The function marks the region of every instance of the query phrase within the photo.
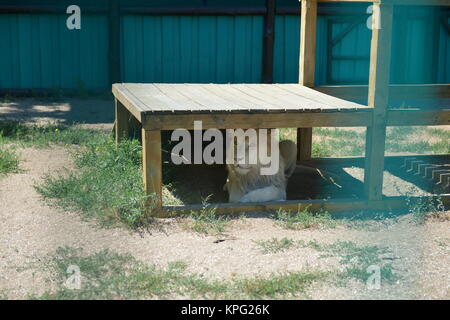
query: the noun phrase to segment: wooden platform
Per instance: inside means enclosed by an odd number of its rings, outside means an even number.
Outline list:
[[[153,114],[230,113],[240,113],[319,112],[358,111],[371,109],[369,107],[334,97],[298,84],[191,84],[187,83],[181,84],[154,84],[125,83],[113,85],[113,92],[118,98],[125,97],[130,101],[130,109],[134,109],[134,113]]]
[[[117,100],[148,130],[171,130],[179,128],[193,129],[194,121],[202,121],[203,128],[275,128],[286,127],[299,128],[303,127],[346,126],[369,126],[371,119],[371,108],[363,105],[336,98],[331,96],[297,84],[147,84],[113,84],[113,92]]]
[[[162,180],[161,131],[180,128],[193,129],[195,121],[202,121],[202,128],[243,128],[297,128],[298,161],[311,161],[312,127],[347,127],[362,126],[367,128],[364,168],[363,196],[356,199],[319,199],[247,204],[214,204],[219,212],[227,213],[254,210],[262,210],[283,208],[295,210],[309,206],[313,209],[324,209],[332,211],[379,209],[394,209],[407,206],[410,201],[402,197],[384,197],[383,189],[386,131],[387,126],[450,125],[450,111],[447,107],[419,109],[404,108],[389,110],[389,99],[391,87],[389,83],[394,5],[450,5],[447,0],[363,0],[373,3],[373,23],[371,45],[369,80],[367,91],[367,106],[343,100],[313,89],[315,82],[314,78],[316,50],[317,2],[340,2],[338,0],[301,0],[299,84],[113,84],[113,93],[116,99],[116,136],[117,142],[129,132],[128,127],[138,121],[142,128],[143,162],[144,187],[147,194],[156,195],[158,213],[166,215],[173,210],[181,211],[202,209],[202,205],[173,208],[162,208]],[[448,92],[448,86],[428,86],[422,88],[428,98],[442,98],[440,92]],[[417,98],[418,89],[410,90],[411,86],[395,87],[400,98]],[[443,192],[443,203],[450,204],[450,194]],[[343,93],[351,94],[346,88],[333,88]],[[340,0],[346,2],[358,2],[354,0]]]
[[[203,205],[169,206],[162,206],[162,174],[161,131],[181,128],[192,129],[194,121],[202,120],[203,128],[272,128],[324,126],[370,126],[373,115],[373,108],[333,97],[303,86],[295,84],[145,84],[113,84],[113,90],[116,100],[116,133],[118,140],[129,131],[129,127],[133,122],[139,122],[142,127],[144,181],[145,187],[148,194],[156,193],[160,201],[160,215],[201,209]],[[338,198],[328,199],[313,199],[311,194],[305,198],[300,195],[297,200],[282,202],[246,204],[226,204],[226,195],[216,198],[220,203],[215,204],[218,213],[231,213],[249,210],[268,210],[276,208],[295,209],[311,206],[312,210],[324,209],[334,211],[380,209],[387,208],[394,209],[405,206],[409,201],[401,197],[389,197],[375,201],[369,200],[364,196],[364,186],[361,182],[356,196],[348,193],[348,189],[333,193]],[[418,110],[394,110],[388,114],[387,123],[394,121],[411,124],[410,115]],[[290,191],[291,199],[296,199],[299,190]],[[437,116],[435,111],[429,110],[431,118]],[[399,117],[391,118],[398,111]],[[187,179],[186,183],[192,183],[193,179]],[[322,160],[331,163],[336,160]],[[450,199],[446,194],[445,203]],[[219,183],[224,184],[224,176]],[[428,119],[422,115],[419,119]],[[362,158],[358,162],[364,162]]]

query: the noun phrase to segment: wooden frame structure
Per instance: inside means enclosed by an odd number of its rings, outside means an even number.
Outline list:
[[[354,112],[344,112],[334,109],[327,112],[317,112],[313,110],[304,110],[291,112],[251,113],[240,111],[225,113],[207,113],[203,112],[179,114],[150,112],[133,90],[129,90],[124,84],[113,84],[113,91],[116,101],[116,137],[118,142],[127,132],[131,117],[137,119],[142,125],[143,164],[145,192],[157,195],[159,216],[165,216],[174,211],[178,212],[202,209],[202,205],[175,206],[167,207],[162,205],[162,176],[161,131],[181,128],[192,129],[194,120],[203,120],[203,129],[212,128],[267,128],[294,127],[298,128],[298,161],[307,163],[311,161],[312,127],[331,127],[362,126],[367,128],[364,185],[365,198],[361,199],[311,200],[296,200],[281,202],[238,204],[210,204],[216,207],[218,213],[229,213],[243,211],[276,209],[280,208],[297,209],[307,205],[314,209],[323,208],[332,212],[339,211],[377,209],[393,209],[405,207],[408,199],[401,197],[383,197],[382,193],[386,131],[386,126],[437,125],[450,125],[450,109],[431,110],[413,109],[388,109],[389,92],[400,95],[413,88],[416,94],[422,90],[429,96],[450,98],[450,85],[400,86],[389,86],[389,80],[393,5],[449,5],[448,0],[377,0],[371,1],[357,0],[301,0],[301,23],[299,86],[314,88],[314,79],[316,40],[317,2],[373,2],[375,12],[379,13],[380,27],[372,30],[369,86],[338,86],[314,89],[336,96],[353,97],[368,93],[368,106],[358,109]],[[450,193],[441,196],[445,205],[450,204]],[[321,96],[322,102],[336,98]]]

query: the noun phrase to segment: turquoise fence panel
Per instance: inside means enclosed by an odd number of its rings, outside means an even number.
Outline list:
[[[0,78],[0,88],[50,88],[54,87],[69,88],[76,88],[82,86],[89,88],[104,88],[108,86],[108,43],[107,18],[100,15],[83,15],[82,19],[81,30],[69,30],[66,26],[67,15],[39,14],[1,14],[0,19],[0,65],[1,69]]]
[[[298,82],[299,54],[299,50],[300,24],[300,20],[298,16],[276,16],[275,21],[274,48],[274,61],[273,78],[275,83],[294,83]]]
[[[410,84],[438,82],[437,72],[442,67],[438,65],[439,61],[439,55],[444,52],[448,52],[445,47],[439,47],[440,43],[440,37],[446,34],[441,34],[440,22],[438,18],[439,13],[435,8],[429,7],[425,7],[420,9],[414,8],[397,7],[394,14],[393,49],[392,56],[391,83],[403,83]]]
[[[371,31],[367,28],[365,19],[356,19],[359,24],[354,25],[355,21],[355,17],[350,17],[346,18],[327,18],[327,27],[329,31],[329,37],[328,46],[330,46],[329,55],[327,65],[327,76],[324,83],[329,84],[367,84],[369,72],[370,54],[370,45]]]
[[[392,49],[391,76],[391,84],[440,83],[450,83],[450,38],[449,29],[441,25],[436,17],[439,11],[433,8],[410,8],[398,7],[395,12]],[[367,26],[367,16],[362,17],[348,16],[319,16],[317,28],[316,85],[349,84],[367,84],[369,75],[371,30]],[[277,16],[275,22],[274,81],[280,83],[284,82],[293,83],[298,82],[299,16]],[[344,36],[340,38],[341,32],[345,32]],[[347,28],[354,25],[349,32]]]
[[[447,27],[443,27],[445,26],[441,24],[440,29],[439,46],[441,49],[439,53],[438,62],[439,69],[438,70],[438,83],[450,83],[450,17],[442,20],[447,23]]]
[[[219,83],[238,82],[257,83],[261,81],[262,45],[263,18],[259,16],[151,16],[127,15],[122,18],[122,68],[123,82],[171,82],[175,83],[192,82],[206,83],[213,82]]]
[[[121,22],[121,68],[122,82],[174,82],[257,83],[261,81],[263,36],[263,16],[178,16],[124,15]],[[109,88],[108,63],[108,18],[106,14],[90,14],[82,14],[82,30],[67,30],[66,25],[67,15],[47,14],[0,14],[0,88],[76,88],[82,86],[89,88]],[[409,8],[397,7],[395,11],[393,37],[391,83],[450,83],[450,18],[448,13],[436,8]],[[371,31],[367,28],[365,17],[335,16],[318,16],[317,32],[316,85],[337,84],[368,84]],[[300,17],[292,15],[276,15],[273,78],[276,83],[297,83],[298,76]],[[359,22],[339,40],[339,36],[355,22]]]

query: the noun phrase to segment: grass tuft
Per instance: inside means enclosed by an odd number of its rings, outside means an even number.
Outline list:
[[[206,278],[199,274],[187,272],[185,263],[181,261],[176,261],[169,264],[166,269],[146,265],[136,260],[132,256],[120,254],[107,250],[102,251],[88,255],[84,254],[82,250],[69,247],[64,247],[57,250],[54,256],[49,259],[51,269],[56,275],[59,285],[55,290],[49,291],[40,296],[30,296],[36,299],[127,299],[170,298],[185,297],[197,299],[202,298],[235,298],[249,299],[294,296],[303,296],[311,284],[328,276],[324,273],[311,271],[269,275],[265,277],[241,278],[230,280],[216,280]],[[69,289],[64,285],[68,277],[67,271],[70,265],[75,265],[79,267],[81,278],[80,289]]]
[[[340,256],[340,262],[344,267],[344,271],[338,275],[342,278],[353,278],[362,281],[366,281],[368,277],[368,268],[371,266],[378,266],[380,269],[380,273],[381,279],[389,283],[393,283],[399,279],[399,276],[394,273],[393,270],[392,260],[396,258],[390,257],[391,251],[388,247],[370,246],[359,246],[353,242],[349,241],[338,241],[338,242],[322,247],[322,250],[328,252],[322,257],[333,256]]]
[[[0,175],[14,172],[18,172],[19,158],[15,151],[10,148],[0,147]]]
[[[361,281],[365,281],[369,278],[368,268],[373,265],[380,267],[380,276],[384,282],[393,283],[400,278],[394,271],[392,261],[397,258],[392,258],[392,253],[390,249],[386,247],[381,247],[374,245],[360,246],[353,242],[349,241],[340,241],[330,244],[323,244],[315,240],[311,240],[307,242],[303,240],[294,240],[286,238],[279,239],[273,238],[269,240],[254,241],[261,249],[263,253],[274,253],[296,248],[309,248],[317,251],[322,252],[320,258],[337,257],[344,269],[335,274],[339,280],[352,278]]]
[[[76,171],[67,171],[62,175],[56,177],[49,175],[45,175],[43,184],[36,186],[36,190],[46,199],[66,209],[78,210],[88,217],[94,217],[106,225],[113,224],[119,221],[134,228],[141,226],[148,221],[147,210],[145,204],[152,201],[144,192],[140,162],[141,156],[141,147],[137,141],[123,141],[118,147],[111,139],[105,138],[100,141],[91,142],[84,148],[76,153],[75,165]]]
[[[186,216],[190,221],[186,222],[185,225],[186,228],[200,234],[211,235],[220,235],[224,233],[226,227],[230,221],[228,217],[221,215],[216,215],[216,208],[208,205],[208,201],[210,197],[203,200],[203,208],[198,211],[193,211]]]
[[[263,250],[261,251],[265,254],[272,253],[276,253],[280,252],[285,251],[295,246],[296,244],[294,240],[285,237],[281,239],[275,238],[273,238],[269,240],[263,240],[253,241]]]
[[[422,197],[414,199],[410,197],[406,198],[408,209],[412,216],[414,222],[418,224],[424,224],[425,222],[430,220],[445,221],[450,219],[450,217],[442,201],[441,197],[436,196],[434,197]]]
[[[287,297],[293,297],[301,295],[304,295],[311,284],[316,281],[323,280],[328,277],[329,274],[325,272],[293,272],[285,274],[273,274],[269,277],[239,280],[238,284],[242,291],[249,297],[253,299],[270,298],[276,298],[280,296]]]
[[[8,122],[0,122],[0,144],[9,143],[19,143],[24,146],[43,147],[47,147],[52,144],[71,145],[81,145],[89,143],[95,140],[101,140],[108,136],[108,133],[97,130],[84,129],[76,126],[59,125],[47,125],[43,126],[33,125],[27,125],[20,122],[10,121]]]
[[[298,230],[312,228],[333,228],[337,226],[337,221],[333,219],[329,213],[322,210],[316,213],[312,213],[309,209],[310,209],[310,205],[303,209],[298,211],[294,213],[280,209],[276,213],[274,217],[277,222],[284,228]]]

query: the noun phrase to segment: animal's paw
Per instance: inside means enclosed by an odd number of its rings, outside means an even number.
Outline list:
[[[266,187],[254,190],[246,194],[241,198],[239,202],[258,202],[277,201],[281,201],[286,199],[286,193],[285,191],[275,187],[276,186],[268,186],[270,187]]]

